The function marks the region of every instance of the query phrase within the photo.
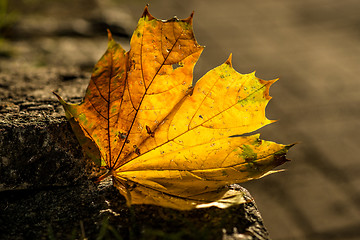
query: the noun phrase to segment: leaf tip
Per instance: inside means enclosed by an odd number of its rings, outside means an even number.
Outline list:
[[[264,95],[265,99],[270,100],[273,98],[271,97],[269,92],[270,90],[271,85],[277,81],[279,79],[267,80],[268,81],[258,78],[257,78],[260,83],[265,86],[265,88]],[[255,70],[252,74],[255,76]]]
[[[52,91],[52,92],[58,99],[61,98],[55,91]]]
[[[111,31],[108,29],[107,30],[108,36],[108,40],[110,43],[113,39]]]
[[[285,146],[286,149],[288,150],[297,144],[299,144],[299,142],[294,142],[296,143],[290,144]]]
[[[58,95],[55,91],[51,92],[56,96],[58,100],[63,106],[67,105],[65,101],[59,96],[61,95]]]
[[[232,53],[231,53],[225,63],[226,64],[230,66],[231,68],[232,66]]]
[[[271,85],[279,80],[279,78],[277,78],[275,79],[267,81],[269,82],[269,85]]]
[[[299,143],[297,142],[295,142],[295,143],[287,145],[284,147],[285,152],[286,154],[289,150],[291,148],[295,145]],[[288,162],[292,160],[285,157],[286,162]]]
[[[148,9],[149,4],[148,3],[145,7],[144,11],[141,17],[142,18],[146,18],[147,16],[148,20],[152,20],[156,18],[154,17],[150,14],[150,13]]]
[[[182,20],[185,22],[189,24],[190,25],[192,25],[193,21],[194,11],[192,11],[192,12],[188,18]]]

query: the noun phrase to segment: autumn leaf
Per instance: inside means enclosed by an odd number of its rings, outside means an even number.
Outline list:
[[[224,63],[205,74],[192,88],[193,69],[203,49],[195,39],[192,28],[193,15],[184,20],[172,19],[165,21],[154,18],[146,8],[130,41],[131,49],[127,52],[108,34],[108,49],[96,65],[84,98],[80,104],[68,104],[56,94],[64,108],[68,119],[83,149],[94,162],[108,169],[107,176],[111,174],[115,186],[126,199],[128,204],[152,204],[179,209],[188,209],[207,206],[229,206],[244,201],[240,191],[231,190],[226,186],[259,178],[273,172],[272,169],[287,161],[285,155],[291,146],[261,140],[258,134],[249,134],[273,122],[265,117],[265,108],[270,99],[269,88],[276,80],[266,81],[257,78],[254,73],[241,75],[232,68],[231,57]]]

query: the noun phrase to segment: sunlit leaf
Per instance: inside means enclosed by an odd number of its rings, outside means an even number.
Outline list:
[[[270,99],[269,88],[276,80],[265,81],[256,77],[254,73],[240,74],[233,69],[230,56],[226,62],[208,72],[192,88],[193,69],[203,49],[195,40],[192,28],[193,15],[181,21],[175,18],[165,21],[154,18],[146,8],[130,41],[131,48],[127,53],[113,40],[110,31],[107,51],[96,65],[82,104],[68,104],[57,95],[66,112],[66,116],[85,151],[96,163],[107,168],[116,186],[129,204],[152,204],[179,209],[187,209],[212,206],[224,207],[244,202],[241,192],[228,189],[229,185],[256,179],[274,171],[271,170],[287,161],[285,155],[291,146],[261,140],[259,134],[249,134],[274,121],[265,117],[265,108]]]

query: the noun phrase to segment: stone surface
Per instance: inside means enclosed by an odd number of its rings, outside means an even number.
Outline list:
[[[110,239],[117,235],[125,239],[167,239],[173,237],[180,239],[220,239],[224,238],[229,239],[268,239],[268,235],[254,201],[248,193],[249,202],[241,205],[223,210],[218,208],[200,209],[185,212],[153,206],[135,206],[128,208],[119,192],[109,183],[105,182],[97,186],[91,180],[92,169],[85,159],[81,149],[58,103],[49,96],[45,101],[48,88],[64,81],[63,75],[58,72],[32,70],[37,77],[31,77],[27,74],[15,73],[19,81],[4,83],[4,79],[15,77],[9,73],[0,75],[0,82],[9,87],[0,89],[3,95],[0,111],[0,207],[1,211],[0,226],[0,239],[30,239],[49,238],[64,239],[72,236],[76,238],[83,236],[93,239],[102,234]],[[36,90],[36,94],[40,94],[43,99],[34,95],[31,86],[39,78],[46,84]],[[83,73],[66,80],[69,85],[76,86],[81,80]],[[79,86],[77,96],[84,87]]]
[[[80,71],[71,73],[71,69],[66,71],[46,69],[26,68],[0,73],[0,101],[0,154],[1,158],[0,167],[0,182],[1,190],[9,190],[39,188],[54,186],[64,186],[75,183],[78,178],[83,177],[85,173],[80,169],[84,168],[83,154],[66,120],[63,116],[63,111],[57,102],[52,96],[51,89],[56,89],[56,84],[70,82],[77,91],[73,93],[79,96],[82,89],[79,84],[84,78]],[[70,95],[75,91],[69,91]]]
[[[81,184],[64,187],[53,187],[36,191],[32,190],[22,191],[0,192],[1,223],[0,228],[0,239],[78,239],[82,237],[89,239],[95,239],[101,235],[101,239],[236,239],[240,240],[261,239],[268,239],[268,234],[264,227],[254,202],[250,202],[223,210],[214,207],[209,209],[198,209],[190,211],[178,211],[154,206],[144,205],[134,206],[130,208],[126,207],[124,199],[119,195],[118,190],[111,186],[107,186],[100,188],[89,182],[85,182]]]

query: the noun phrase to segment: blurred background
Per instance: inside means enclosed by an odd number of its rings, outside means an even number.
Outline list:
[[[110,29],[125,49],[129,50],[129,39],[144,8],[148,2],[151,14],[160,19],[169,19],[175,15],[179,18],[186,18],[194,11],[194,31],[198,42],[206,47],[195,68],[195,81],[211,69],[223,63],[233,53],[233,66],[239,73],[249,73],[255,71],[257,76],[266,80],[281,78],[270,90],[272,98],[267,108],[267,118],[280,120],[260,130],[263,139],[289,144],[299,142],[287,155],[292,161],[283,166],[287,171],[269,176],[259,180],[243,184],[254,197],[272,238],[301,240],[310,239],[357,239],[360,235],[360,119],[360,2],[356,0],[281,0],[265,1],[243,0],[236,1],[224,0],[184,0],[178,1],[156,0],[0,0],[0,88],[17,88],[19,84],[3,76],[23,71],[33,74],[46,74],[46,69],[54,68],[69,72],[85,71],[89,76],[93,66],[105,51],[107,44],[106,28]],[[42,98],[52,98],[50,88],[47,96],[36,96],[36,87],[26,94]],[[89,82],[83,80],[78,86],[85,89]],[[46,88],[45,84],[37,87]]]

